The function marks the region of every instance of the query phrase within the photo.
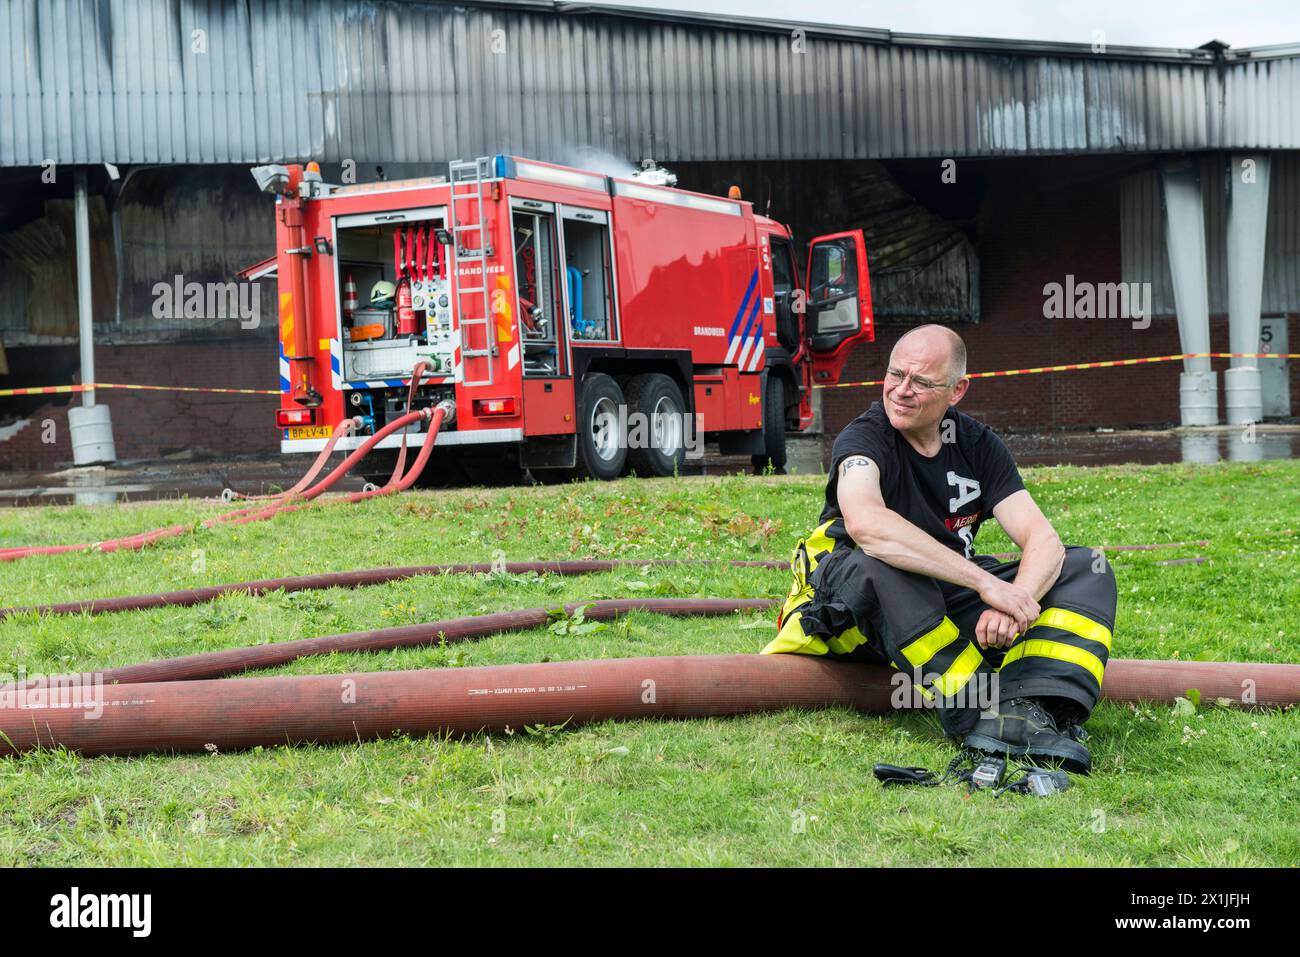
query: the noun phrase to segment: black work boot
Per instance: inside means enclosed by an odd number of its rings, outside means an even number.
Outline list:
[[[1000,704],[995,714],[981,718],[963,742],[966,747],[985,752],[1002,755],[1021,755],[1033,758],[1060,761],[1066,770],[1086,774],[1091,770],[1091,755],[1087,748],[1077,740],[1060,732],[1051,713],[1032,698],[1013,698]]]

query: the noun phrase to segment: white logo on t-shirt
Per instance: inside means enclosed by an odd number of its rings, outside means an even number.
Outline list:
[[[950,514],[956,514],[957,510],[967,503],[979,497],[981,491],[981,487],[978,481],[960,476],[950,470],[947,474],[947,483],[957,488],[957,496],[950,498],[949,503]]]

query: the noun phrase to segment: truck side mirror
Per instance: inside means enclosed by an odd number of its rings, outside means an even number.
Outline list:
[[[861,341],[874,341],[874,333],[869,276],[863,235],[861,230],[818,236],[810,243],[806,283],[807,303],[806,329],[814,359],[814,381],[820,385],[838,381],[839,374],[854,344]]]

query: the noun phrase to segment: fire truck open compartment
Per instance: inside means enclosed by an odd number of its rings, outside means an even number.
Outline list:
[[[523,372],[525,376],[552,377],[568,374],[567,340],[563,328],[564,304],[561,287],[563,274],[555,224],[555,213],[553,204],[532,200],[516,200],[512,209],[515,275],[517,284],[521,340],[523,347]]]
[[[511,224],[525,377],[557,377],[570,375],[570,342],[611,342],[617,340],[613,261],[608,214],[603,211],[568,207],[534,199],[518,198],[512,201]]]
[[[562,208],[563,234],[571,329],[576,340],[615,340],[612,277],[608,215],[602,211]]]
[[[336,244],[335,275],[338,337],[341,344],[343,381],[357,388],[390,388],[392,379],[408,378],[417,361],[425,361],[435,375],[451,375],[454,365],[450,294],[446,275],[448,254],[439,248],[438,232],[445,234],[446,213],[442,207],[422,207],[391,212],[338,216],[335,221]],[[394,284],[395,302],[376,308],[371,302],[371,292],[381,280]],[[412,332],[400,329],[399,312],[403,295],[409,295]],[[348,285],[355,287],[355,309],[349,312]]]

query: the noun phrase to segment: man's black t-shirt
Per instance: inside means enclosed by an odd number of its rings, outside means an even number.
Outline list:
[[[940,437],[949,436],[933,459],[919,454],[891,424],[879,400],[841,431],[833,444],[832,462],[821,522],[842,516],[837,499],[838,471],[844,459],[858,454],[870,458],[880,469],[882,494],[885,505],[952,549],[970,558],[974,553],[973,541],[981,523],[1004,498],[1024,488],[1018,469],[1004,442],[990,428],[950,406],[940,426]]]

